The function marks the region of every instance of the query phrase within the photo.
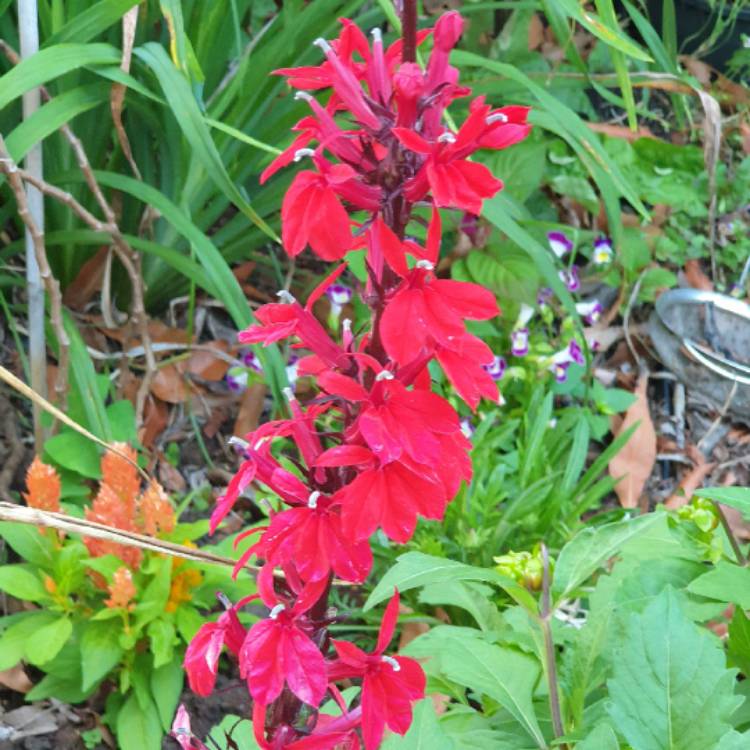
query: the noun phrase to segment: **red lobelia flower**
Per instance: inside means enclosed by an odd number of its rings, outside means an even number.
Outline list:
[[[399,595],[396,590],[384,613],[375,651],[369,655],[350,642],[333,640],[338,659],[329,666],[329,679],[338,680],[347,677],[363,677],[361,701],[362,711],[362,728],[365,750],[378,750],[386,726],[393,731],[402,735],[408,731],[412,720],[412,703],[424,697],[426,680],[423,670],[415,660],[401,656],[383,655],[393,636],[398,615]]]

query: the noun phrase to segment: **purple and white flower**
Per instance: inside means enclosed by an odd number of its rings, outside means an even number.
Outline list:
[[[259,358],[251,349],[242,354],[242,361],[245,366],[246,367],[258,373],[262,373],[263,369]]]
[[[529,351],[529,331],[527,327],[511,331],[511,354],[516,357],[523,357],[527,355]]]
[[[483,369],[487,372],[494,381],[500,381],[504,376],[506,368],[506,361],[502,356],[496,355],[491,363],[483,365]]]
[[[298,363],[300,358],[297,355],[291,354],[287,362],[286,369],[285,367],[287,379],[291,388],[294,389],[298,378]]]
[[[593,261],[595,265],[605,265],[611,262],[613,256],[613,252],[611,239],[605,236],[600,236],[595,240],[594,245]]]
[[[558,382],[564,382],[567,377],[567,370],[572,363],[583,365],[585,364],[585,358],[580,345],[575,339],[571,339],[567,346],[550,357],[548,368],[554,375]]]
[[[559,271],[559,276],[562,281],[570,292],[577,292],[580,288],[580,284],[579,271],[577,265],[573,265],[568,269],[563,269]]]
[[[229,369],[226,374],[225,381],[230,390],[236,393],[240,393],[246,389],[248,384],[248,372],[246,368],[241,366],[237,366]]]
[[[568,239],[564,233],[558,231],[548,232],[547,237],[550,248],[556,256],[556,257],[561,258],[571,251],[573,248],[573,243]]]
[[[575,305],[576,310],[585,320],[587,324],[592,325],[600,319],[603,309],[598,300],[594,299],[589,301],[580,302]]]
[[[546,308],[546,307],[553,297],[555,292],[549,287],[543,287],[538,290],[537,296],[537,305],[542,309]]]
[[[469,418],[464,418],[460,420],[460,428],[462,433],[466,438],[470,439],[474,433],[476,428],[474,426],[472,422]]]
[[[337,318],[341,313],[345,305],[352,301],[352,289],[346,285],[340,284],[333,284],[327,288],[325,293],[329,300],[331,305],[331,314]]]
[[[550,371],[554,374],[555,378],[558,383],[564,383],[567,379],[567,371],[569,367],[570,363],[568,361],[563,363],[554,363],[549,367]]]

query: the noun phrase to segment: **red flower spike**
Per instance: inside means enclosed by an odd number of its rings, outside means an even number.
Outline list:
[[[392,638],[398,613],[399,595],[396,590],[382,618],[376,650],[371,654],[364,652],[354,645],[343,641],[332,641],[339,659],[329,667],[329,675],[334,679],[359,676],[363,678],[361,703],[362,709],[362,728],[365,750],[375,750],[379,747],[386,727],[399,734],[405,734],[412,722],[412,704],[424,697],[426,681],[424,673],[418,663],[411,658],[399,656],[384,656],[384,652]]]
[[[307,584],[300,594],[294,606],[290,608],[280,602],[274,605],[267,619],[255,623],[248,632],[239,654],[241,676],[247,680],[250,693],[254,700],[263,705],[268,705],[279,696],[285,683],[296,697],[303,702],[316,707],[320,704],[327,688],[326,666],[322,653],[302,627],[305,613],[321,595],[328,581],[324,580]],[[269,603],[264,595],[264,603]]]
[[[183,663],[191,689],[197,694],[206,697],[214,690],[218,669],[218,659],[225,644],[236,656],[246,636],[245,628],[241,624],[234,609],[230,609],[222,614],[216,622],[204,624],[199,630],[187,648]]]

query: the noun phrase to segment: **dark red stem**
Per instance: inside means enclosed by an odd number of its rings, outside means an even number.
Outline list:
[[[403,40],[402,55],[402,63],[412,63],[416,61],[416,43],[417,21],[417,0],[403,0],[402,17],[402,36]]]

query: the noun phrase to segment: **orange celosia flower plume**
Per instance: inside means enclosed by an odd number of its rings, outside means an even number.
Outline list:
[[[26,481],[27,493],[22,494],[29,507],[51,512],[60,512],[61,482],[59,475],[54,468],[43,463],[39,457],[37,455],[27,470]]]
[[[106,606],[110,608],[123,608],[131,611],[135,605],[131,603],[135,597],[137,592],[133,581],[131,572],[128,568],[123,566],[117,569],[114,574],[112,583],[107,586],[110,598],[105,600]]]

